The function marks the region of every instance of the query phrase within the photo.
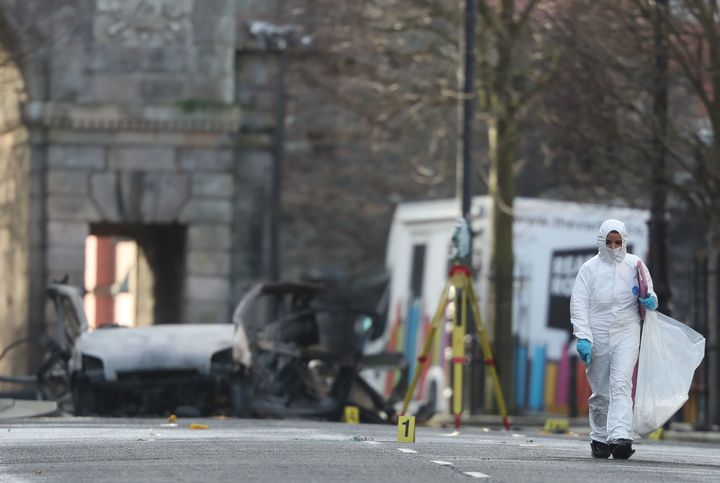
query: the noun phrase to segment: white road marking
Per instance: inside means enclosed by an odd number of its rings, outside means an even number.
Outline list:
[[[399,451],[403,453],[409,454],[413,454],[417,453],[417,451],[412,449],[406,448],[398,448]]]
[[[480,472],[464,472],[464,474],[476,478],[489,478],[490,476]]]
[[[433,460],[430,462],[443,466],[452,466],[453,464],[451,462],[439,460]]]

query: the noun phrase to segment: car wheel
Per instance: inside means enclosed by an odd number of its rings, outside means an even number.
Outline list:
[[[230,381],[230,400],[234,416],[240,418],[248,418],[252,416],[251,405],[251,394],[249,381],[244,378],[237,378]]]
[[[85,416],[94,415],[96,412],[95,396],[93,391],[87,382],[80,380],[76,380],[72,387],[72,391],[74,411],[73,411],[76,416]]]

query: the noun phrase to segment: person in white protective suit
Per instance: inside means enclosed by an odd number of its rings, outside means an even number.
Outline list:
[[[638,356],[641,330],[638,302],[642,303],[647,310],[656,310],[658,303],[649,272],[645,264],[641,263],[648,286],[647,298],[640,298],[637,271],[638,256],[627,253],[628,236],[624,223],[610,218],[602,223],[597,236],[598,254],[583,264],[575,280],[570,303],[571,321],[579,355],[586,365],[586,374],[592,393],[589,399],[589,419],[592,457],[626,459],[634,453],[632,447],[633,431],[632,375]]]

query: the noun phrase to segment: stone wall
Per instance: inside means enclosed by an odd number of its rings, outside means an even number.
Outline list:
[[[29,295],[32,264],[31,256],[36,246],[31,238],[38,230],[37,213],[31,203],[33,175],[29,146],[28,131],[22,126],[18,107],[24,96],[24,88],[21,75],[14,63],[8,62],[0,68],[0,274],[0,323],[2,327],[0,334],[0,349],[29,335],[28,320],[31,314]],[[8,373],[10,368],[28,369],[25,350],[17,350],[8,354],[0,363],[0,373]]]
[[[50,131],[47,162],[47,195],[46,200],[48,236],[47,269],[49,279],[57,279],[69,274],[71,283],[83,285],[84,243],[92,224],[110,224],[137,227],[176,224],[187,226],[187,248],[184,258],[185,273],[183,322],[225,322],[229,314],[231,274],[231,229],[234,218],[234,142],[229,133],[237,129],[238,110],[227,108],[202,116],[166,108],[164,116],[157,117],[157,108],[126,110],[66,106],[32,105],[28,105],[30,123],[46,125]],[[154,132],[142,132],[141,126],[152,126]],[[85,120],[78,125],[73,125],[73,119]]]
[[[47,274],[49,280],[69,273],[71,282],[81,284],[84,267],[83,244],[91,223],[115,223],[136,225],[179,224],[187,226],[182,322],[216,322],[228,320],[231,281],[230,242],[234,212],[234,133],[239,129],[239,110],[234,107],[235,27],[233,0],[98,0],[94,2],[67,2],[65,6],[81,17],[53,47],[49,57],[49,91],[45,100],[31,102],[27,107],[28,121],[48,130],[47,196],[48,228]]]
[[[83,20],[73,25],[63,40],[54,46],[51,58],[51,99],[63,102],[130,104],[144,103],[161,104],[195,100],[222,103],[232,103],[235,36],[234,5],[232,0],[96,0],[82,10],[83,2],[69,2]]]
[[[234,267],[249,265],[261,256],[237,252],[235,229],[256,224],[255,212],[244,205],[246,190],[235,181],[239,173],[248,172],[247,182],[259,181],[267,173],[237,167],[237,136],[243,123],[235,86],[236,42],[236,0],[60,0],[51,4],[0,0],[0,23],[7,22],[18,35],[10,40],[0,31],[0,44],[22,60],[21,70],[26,89],[2,82],[0,98],[22,122],[14,132],[5,130],[0,141],[0,317],[0,346],[18,334],[53,330],[43,296],[46,282],[68,275],[70,283],[83,285],[85,239],[93,226],[155,227],[180,226],[185,246],[178,263],[182,267],[180,320],[170,322],[228,322],[233,303]],[[14,361],[0,368],[0,373],[23,373],[27,367]],[[17,358],[27,360],[28,355],[19,350]],[[11,94],[26,93],[27,100]],[[37,365],[37,354],[28,356]]]

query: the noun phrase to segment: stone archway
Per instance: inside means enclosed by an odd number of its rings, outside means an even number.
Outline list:
[[[144,244],[157,252],[172,242],[148,240],[158,233],[183,233],[182,248],[169,257],[155,256],[159,276],[174,283],[169,300],[181,308],[163,317],[178,322],[228,322],[238,278],[249,277],[243,269],[259,256],[236,241],[238,228],[243,231],[257,215],[238,192],[264,175],[250,158],[239,163],[236,149],[242,122],[235,92],[235,0],[215,0],[212,5],[200,0],[143,0],[123,2],[100,0],[71,0],[55,3],[0,0],[0,38],[6,48],[19,46],[6,19],[23,25],[22,34],[38,50],[14,65],[14,81],[0,87],[5,123],[0,131],[0,319],[0,349],[23,336],[37,342],[44,333],[54,334],[53,317],[44,307],[46,282],[68,277],[70,283],[83,286],[85,239],[97,226],[138,229]],[[0,374],[28,374],[41,364],[40,352],[21,348],[0,362]]]
[[[131,229],[148,254],[148,267],[154,263],[160,286],[172,286],[165,294],[155,294],[154,301],[177,305],[173,310],[152,311],[152,322],[229,322],[232,309],[250,281],[260,278],[267,264],[267,225],[272,159],[270,146],[274,127],[272,84],[266,54],[241,42],[236,0],[66,0],[59,2],[0,0],[0,47],[27,55],[9,64],[12,81],[0,87],[0,99],[7,105],[0,119],[0,350],[21,337],[35,344],[19,346],[0,361],[0,375],[32,374],[42,363],[41,336],[55,334],[54,317],[45,297],[47,282],[67,277],[70,284],[84,286],[84,253],[87,236],[97,232],[122,237]],[[183,238],[177,247],[172,237]]]
[[[82,285],[86,237],[91,234],[121,235],[133,237],[144,247],[175,247],[173,240],[159,240],[169,233],[183,233],[176,243],[184,249],[170,258],[154,258],[154,279],[168,279],[166,292],[161,285],[154,289],[156,299],[179,307],[178,311],[164,310],[165,314],[177,313],[176,317],[164,316],[156,309],[153,322],[228,322],[231,302],[231,236],[234,218],[234,157],[231,145],[222,136],[232,126],[222,125],[219,131],[203,120],[190,121],[180,112],[171,112],[176,121],[154,120],[140,109],[131,116],[109,110],[102,116],[89,114],[85,107],[68,106],[60,113],[43,112],[36,120],[54,131],[63,131],[63,140],[48,146],[47,171],[48,187],[46,196],[48,241],[46,260],[48,277],[58,279],[68,274],[70,283]],[[162,230],[177,225],[181,230]],[[175,276],[165,275],[172,268]],[[85,121],[72,124],[77,118]],[[67,124],[74,127],[65,132]],[[182,290],[170,282],[177,282]]]
[[[0,350],[17,341],[24,340],[28,342],[7,354],[0,363],[0,374],[27,372],[33,369],[34,355],[38,350],[37,330],[43,316],[42,307],[32,304],[33,292],[37,292],[39,287],[33,283],[32,272],[42,272],[42,259],[41,248],[43,244],[42,209],[37,197],[42,195],[43,185],[42,176],[33,163],[31,143],[31,132],[24,123],[21,106],[28,101],[28,89],[20,55],[23,51],[19,38],[15,35],[12,21],[0,9],[0,271],[0,321],[4,329],[0,332]]]

